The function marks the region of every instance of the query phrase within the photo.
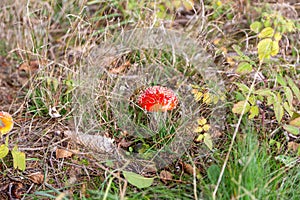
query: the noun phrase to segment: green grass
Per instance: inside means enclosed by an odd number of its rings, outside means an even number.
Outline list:
[[[259,141],[258,139],[260,136],[249,125],[243,128],[250,130],[242,131],[245,133],[240,134],[234,145],[233,150],[224,173],[224,175],[217,193],[217,199],[241,199],[245,200],[252,199],[295,199],[300,196],[300,192],[291,186],[300,181],[299,166],[290,167],[286,167],[281,163],[274,159],[273,153],[270,154],[270,148],[267,141]],[[212,199],[212,191],[216,184],[219,176],[222,162],[220,163],[216,163],[207,168],[207,175],[200,184],[200,188],[203,189],[201,193],[205,199]]]

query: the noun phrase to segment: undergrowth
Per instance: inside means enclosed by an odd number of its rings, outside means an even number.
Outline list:
[[[26,169],[22,170],[15,168],[16,161],[9,155],[0,157],[0,181],[5,186],[0,189],[0,198],[57,199],[270,199],[299,199],[300,192],[297,188],[300,180],[299,163],[300,148],[299,143],[300,96],[299,87],[299,9],[295,5],[264,3],[257,1],[177,1],[97,1],[77,0],[67,1],[23,1],[0,3],[0,68],[0,91],[7,100],[0,99],[0,109],[12,113],[15,121],[15,127],[10,133],[2,137],[0,146],[10,150],[17,148],[26,154]],[[187,96],[193,98],[193,105],[203,106],[195,128],[195,135],[191,143],[173,162],[163,168],[141,175],[152,180],[151,187],[139,188],[122,173],[122,169],[114,169],[109,162],[96,160],[88,154],[89,150],[66,139],[63,131],[76,129],[74,122],[75,115],[80,111],[74,104],[81,100],[74,96],[82,85],[78,78],[88,68],[86,61],[94,47],[98,47],[118,34],[131,29],[146,28],[161,27],[184,32],[190,37],[195,39],[211,57],[215,65],[215,70],[222,79],[224,90],[220,93],[215,93],[205,84],[204,77],[196,73],[183,57],[178,56],[174,59],[173,52],[149,50],[127,52],[120,57],[111,59],[106,68],[99,65],[99,69],[112,73],[111,77],[105,75],[101,76],[95,101],[100,102],[94,107],[97,112],[86,112],[83,123],[89,124],[91,119],[98,126],[88,127],[82,131],[95,134],[103,133],[107,137],[114,139],[115,144],[127,151],[128,155],[158,150],[169,142],[168,134],[176,132],[176,127],[163,129],[149,140],[137,137],[129,137],[116,121],[117,116],[111,109],[111,91],[115,84],[115,76],[128,73],[130,66],[152,64],[174,68],[192,83],[191,92]],[[220,105],[226,112],[222,117],[222,125],[209,123],[212,111]],[[139,108],[143,115],[137,122],[147,125],[143,110]],[[57,152],[65,150],[71,150],[71,154],[61,155]],[[218,96],[223,102],[217,106],[213,103]],[[148,86],[160,84],[154,79]],[[90,102],[90,97],[84,96],[83,100]],[[12,101],[8,99],[10,92],[14,97]],[[176,82],[169,84],[176,89]]]

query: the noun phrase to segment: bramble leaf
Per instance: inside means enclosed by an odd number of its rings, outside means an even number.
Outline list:
[[[263,26],[263,24],[261,22],[255,21],[250,25],[250,28],[253,32],[258,33],[259,33],[259,32]]]
[[[259,61],[260,60],[262,60],[266,58],[266,59],[270,58],[271,55],[273,42],[272,39],[268,38],[261,40],[258,44],[257,46],[258,50]]]
[[[238,103],[234,104],[233,109],[232,107],[232,112],[238,114],[242,114],[242,112],[245,104],[246,107],[245,108],[244,114],[246,114],[250,109],[250,104],[244,100],[245,101],[239,101]]]
[[[259,34],[258,37],[263,39],[264,38],[273,37],[274,33],[274,29],[270,27],[268,27],[264,28]]]
[[[241,74],[247,74],[251,72],[252,71],[252,67],[251,64],[250,64],[247,62],[243,62],[239,63],[239,64],[236,70],[236,73]]]

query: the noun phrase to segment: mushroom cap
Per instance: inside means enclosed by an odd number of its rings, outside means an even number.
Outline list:
[[[139,106],[144,109],[148,111],[155,112],[162,111],[160,112],[165,112],[169,110],[173,110],[177,105],[178,103],[178,99],[174,92],[170,89],[166,87],[158,86],[154,86],[147,88],[141,92],[137,100]]]
[[[0,112],[0,134],[4,135],[5,134],[9,132],[10,132],[13,127],[13,119],[11,115],[9,113],[5,112],[1,111],[3,112]]]

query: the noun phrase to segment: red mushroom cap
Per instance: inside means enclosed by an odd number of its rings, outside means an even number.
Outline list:
[[[178,99],[174,92],[172,90],[165,87],[159,86],[154,86],[146,89],[141,92],[138,98],[138,105],[142,108],[148,111],[155,112],[159,111],[166,112],[166,111],[174,109],[177,105],[178,103]]]

